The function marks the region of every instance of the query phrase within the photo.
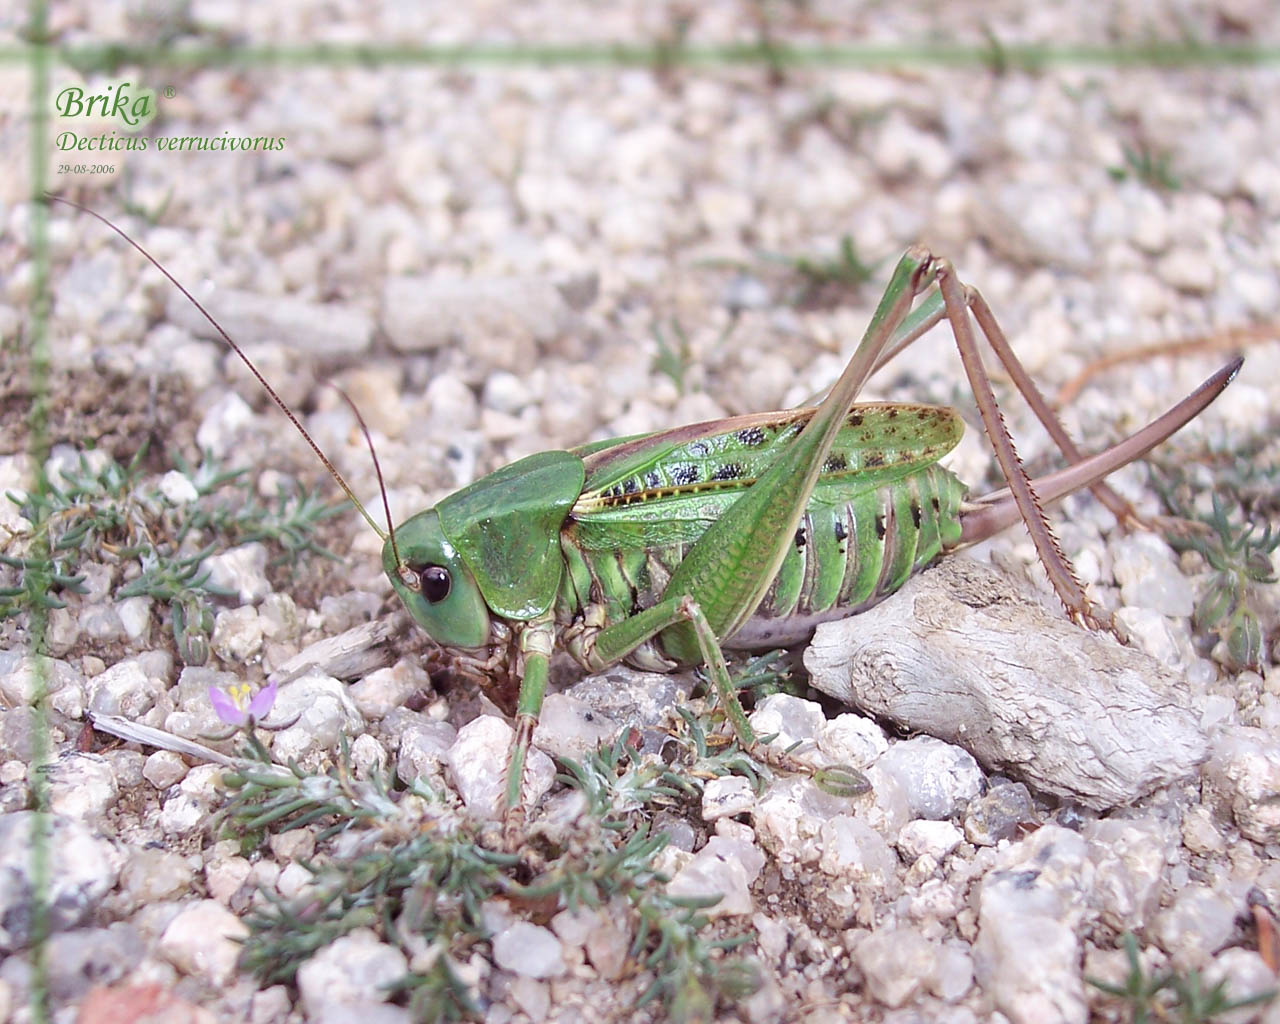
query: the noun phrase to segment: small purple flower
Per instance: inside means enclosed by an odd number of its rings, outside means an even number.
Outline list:
[[[255,694],[250,684],[241,683],[230,686],[225,690],[210,686],[209,691],[209,698],[216,713],[223,722],[236,727],[243,727],[252,720],[260,720],[268,714],[273,705],[277,695],[277,684],[271,683]]]

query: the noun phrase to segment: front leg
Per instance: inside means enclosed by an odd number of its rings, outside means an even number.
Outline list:
[[[533,734],[544,699],[555,635],[553,617],[549,614],[524,626],[519,632],[516,670],[520,677],[520,686],[516,713],[515,733],[508,762],[505,799],[509,818],[518,806],[524,769]]]

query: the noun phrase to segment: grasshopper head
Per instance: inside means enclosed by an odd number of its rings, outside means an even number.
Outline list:
[[[383,567],[396,592],[415,621],[437,643],[450,648],[472,648],[484,646],[490,638],[490,621],[488,608],[472,574],[459,554],[445,537],[435,508],[411,517],[395,530],[395,539],[401,556],[398,563],[390,541],[384,545],[382,556]]]

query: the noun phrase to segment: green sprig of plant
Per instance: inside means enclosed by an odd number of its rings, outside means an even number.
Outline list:
[[[1206,989],[1202,976],[1196,970],[1183,975],[1171,971],[1148,976],[1141,963],[1136,935],[1128,931],[1120,939],[1130,966],[1124,982],[1118,985],[1090,977],[1085,978],[1090,985],[1123,1001],[1128,1006],[1131,1024],[1146,1024],[1152,1018],[1162,1021],[1176,1019],[1185,1024],[1206,1024],[1215,1017],[1238,1008],[1262,1005],[1276,998],[1274,990],[1235,1000],[1227,994],[1225,979]]]
[[[787,256],[779,254],[765,254],[765,258],[783,264],[800,279],[798,287],[790,299],[790,304],[803,307],[816,306],[833,301],[833,296],[844,297],[856,292],[876,277],[881,262],[865,260],[859,253],[856,242],[850,234],[841,235],[835,256]]]
[[[1215,633],[1226,643],[1226,667],[1233,671],[1263,668],[1267,647],[1259,616],[1252,604],[1256,587],[1277,582],[1271,555],[1280,545],[1280,534],[1269,522],[1259,530],[1257,522],[1248,520],[1249,510],[1230,486],[1213,486],[1211,515],[1196,512],[1189,500],[1191,489],[1184,467],[1163,462],[1153,464],[1152,482],[1172,515],[1201,527],[1201,531],[1167,531],[1166,538],[1175,551],[1198,551],[1213,571],[1195,607],[1191,623],[1200,634]],[[1241,524],[1235,524],[1229,504],[1235,504]]]
[[[262,843],[268,833],[323,823],[317,843],[337,839],[320,859],[304,864],[315,878],[307,892],[291,902],[264,892],[265,905],[245,918],[249,928],[241,963],[266,983],[291,982],[306,959],[358,926],[374,929],[384,941],[399,946],[415,967],[393,987],[418,1021],[475,1018],[482,1013],[460,967],[492,939],[485,924],[484,903],[501,897],[519,914],[525,908],[542,920],[562,909],[627,907],[632,937],[628,954],[636,968],[652,975],[639,1001],[660,1001],[674,1021],[709,1019],[719,998],[741,998],[759,986],[754,965],[724,955],[747,938],[711,936],[707,909],[718,900],[670,897],[656,859],[669,841],[666,833],[653,833],[636,811],[649,806],[667,806],[697,795],[704,747],[686,734],[675,739],[685,763],[670,766],[654,757],[641,757],[623,739],[578,761],[562,760],[560,780],[586,795],[586,811],[567,825],[533,822],[515,854],[501,828],[473,821],[417,782],[408,792],[393,790],[390,779],[354,781],[345,743],[338,764],[321,776],[273,766],[239,771],[224,777],[234,796],[221,814],[222,826],[250,849]],[[260,747],[247,754],[262,761],[270,755]]]
[[[1107,172],[1114,181],[1122,181],[1131,177],[1153,190],[1176,191],[1181,188],[1181,181],[1172,169],[1170,154],[1162,152],[1157,152],[1144,143],[1134,146],[1122,145],[1122,164],[1108,167]]]
[[[252,541],[264,541],[282,549],[282,561],[307,552],[336,558],[313,539],[319,523],[341,510],[346,503],[326,503],[314,491],[283,495],[271,506],[258,502],[245,469],[224,470],[210,455],[195,467],[176,455],[172,465],[195,488],[196,500],[176,503],[165,497],[157,482],[142,472],[143,448],[125,466],[112,459],[96,468],[84,453],[54,481],[23,496],[8,495],[31,528],[9,536],[4,546],[18,553],[0,552],[0,564],[16,574],[13,584],[0,586],[0,618],[19,616],[35,608],[65,608],[64,594],[86,594],[82,569],[89,564],[111,565],[134,564],[111,595],[117,600],[143,595],[170,609],[170,624],[179,653],[187,664],[200,665],[207,661],[213,625],[213,601],[234,594],[212,582],[199,566],[216,551]]]
[[[678,320],[674,316],[670,320],[671,332],[675,340],[674,345],[668,341],[660,322],[655,320],[651,328],[657,347],[657,351],[651,363],[651,370],[666,376],[675,384],[678,394],[684,395],[686,386],[685,376],[692,364],[692,351],[687,334]]]

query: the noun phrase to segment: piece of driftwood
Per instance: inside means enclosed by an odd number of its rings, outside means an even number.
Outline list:
[[[172,751],[197,760],[202,760],[245,771],[289,775],[291,770],[281,765],[265,765],[261,762],[242,757],[226,755],[212,748],[158,728],[147,726],[120,716],[101,714],[89,710],[88,717],[94,729],[130,742],[162,750]]]
[[[1085,630],[1048,611],[1009,578],[971,559],[952,556],[908,582],[900,592],[864,613],[819,627],[804,659],[814,687],[868,713],[964,747],[984,765],[1044,791],[1099,810],[1129,804],[1162,785],[1189,775],[1207,756],[1207,742],[1178,677],[1143,652],[1120,644],[1111,636]]]
[[[283,684],[315,671],[341,679],[350,679],[365,675],[390,663],[391,657],[387,650],[381,646],[393,635],[408,628],[407,615],[393,614],[354,627],[336,636],[325,638],[310,645],[278,667],[268,678],[268,682]]]

